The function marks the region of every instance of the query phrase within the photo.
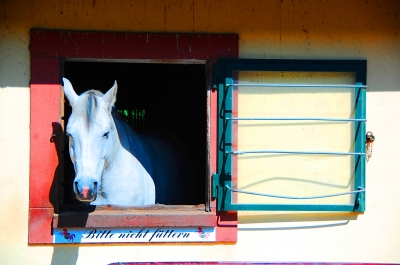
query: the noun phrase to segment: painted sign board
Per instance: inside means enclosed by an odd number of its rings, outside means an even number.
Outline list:
[[[138,227],[136,228],[55,228],[53,231],[53,243],[58,244],[85,243],[130,243],[139,242],[143,243],[154,242],[216,242],[216,236],[215,227],[174,227],[170,228],[162,227],[153,227],[149,228],[145,227]]]

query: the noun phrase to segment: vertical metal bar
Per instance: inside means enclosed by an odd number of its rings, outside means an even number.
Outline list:
[[[225,119],[224,118],[225,108],[224,104],[225,100],[225,91],[223,81],[223,74],[221,70],[225,60],[221,59],[219,65],[214,65],[214,80],[215,84],[213,86],[217,89],[218,97],[218,146],[217,144],[218,152],[218,173],[220,177],[218,184],[218,191],[220,191],[218,195],[217,202],[217,209],[222,212],[222,206],[223,202],[222,197],[222,193],[221,176],[223,176],[225,172],[224,169],[224,155],[225,157],[224,150],[225,141],[224,136],[225,132],[224,123]]]
[[[230,85],[234,83],[233,73],[233,69],[231,67],[225,66],[225,88],[226,92],[225,107],[225,114],[224,118],[225,128],[225,139],[224,152],[232,152],[232,122],[228,122],[226,119],[232,118],[233,108],[233,91],[234,87]],[[229,210],[232,203],[232,192],[227,190],[226,185],[232,186],[232,156],[225,153],[225,158],[226,162],[224,168],[225,166],[225,173],[223,176],[223,185],[222,189],[226,192],[224,203],[224,209]]]
[[[225,153],[232,151],[232,124],[226,118],[232,118],[232,86],[229,85],[233,83],[232,73],[232,69],[227,67],[225,60],[221,59],[218,68],[219,77],[216,79],[218,83],[218,142],[218,173],[219,175],[218,196],[217,200],[218,210],[223,211],[229,210],[229,206],[231,203],[231,192],[226,189],[225,185],[231,186],[231,174],[232,156]]]
[[[356,97],[355,116],[356,119],[366,119],[366,108],[365,104],[366,100],[366,90],[361,88],[362,83],[357,82],[356,84],[355,93]],[[364,156],[356,156],[355,159],[355,188],[361,187],[365,189],[365,166],[366,160]],[[356,123],[355,134],[355,152],[360,153],[365,153],[365,147],[366,123]],[[356,211],[365,211],[365,193],[358,195],[360,203]]]

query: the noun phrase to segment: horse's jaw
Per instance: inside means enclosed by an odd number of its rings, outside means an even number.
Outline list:
[[[81,191],[79,191],[77,182],[75,182],[74,185],[74,191],[77,199],[82,202],[92,202],[96,200],[97,194],[97,182],[94,182],[94,186],[92,190],[89,186],[87,186],[83,187]]]

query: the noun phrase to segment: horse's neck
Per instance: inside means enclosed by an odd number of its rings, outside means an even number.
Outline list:
[[[138,134],[127,124],[122,120],[117,112],[113,110],[112,114],[117,130],[119,139],[122,146],[125,149],[137,159],[151,176],[153,172],[151,162],[148,156],[144,146]]]
[[[111,162],[104,168],[101,186],[104,195],[103,200],[98,202],[100,204],[112,204],[124,206],[137,205],[149,205],[155,203],[155,186],[150,174],[139,160],[131,153],[141,153],[136,150],[128,150],[131,144],[140,145],[140,142],[136,139],[123,136],[128,127],[125,127],[124,122],[115,121],[115,124],[117,131],[114,139],[115,143],[114,156]],[[118,139],[118,134],[122,136],[122,137]]]

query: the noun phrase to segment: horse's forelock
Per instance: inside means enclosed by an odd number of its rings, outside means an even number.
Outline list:
[[[95,121],[97,109],[99,105],[98,103],[99,97],[103,96],[103,95],[100,91],[94,90],[89,90],[81,95],[81,96],[83,100],[79,102],[81,103],[74,106],[74,112],[78,112],[76,113],[81,116],[84,121],[85,124],[87,129],[89,130],[92,123]]]

